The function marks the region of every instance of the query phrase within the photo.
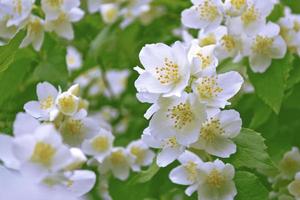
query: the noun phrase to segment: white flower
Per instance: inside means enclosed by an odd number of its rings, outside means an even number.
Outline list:
[[[82,144],[82,150],[88,155],[94,156],[97,161],[101,163],[106,157],[107,156],[110,154],[113,147],[114,135],[113,137],[112,133],[104,129],[100,129],[98,134],[92,138],[88,139],[85,140]]]
[[[171,47],[161,43],[157,44],[146,45],[141,51],[139,56],[141,62],[145,69],[144,71],[140,70],[142,72],[137,80],[136,79],[135,86],[138,91],[144,92],[148,92],[158,94],[163,94],[164,97],[172,96],[173,95],[180,96],[182,92],[188,84],[190,73],[190,69],[188,65],[187,54],[186,50],[181,43],[177,42]]]
[[[40,180],[45,177],[50,173],[56,172],[64,168],[70,163],[71,159],[70,151],[67,147],[63,145],[62,140],[59,134],[52,125],[42,125],[38,128],[37,128],[33,134],[15,138],[13,142],[13,150],[15,157],[19,160],[20,164],[20,168],[21,172],[34,178]]]
[[[174,161],[184,152],[185,148],[183,145],[179,144],[176,138],[177,137],[171,136],[164,139],[155,138],[150,132],[150,128],[146,128],[143,133],[142,137],[142,141],[146,143],[149,147],[161,149],[162,150],[158,153],[156,162],[158,166],[163,167],[165,167]]]
[[[111,170],[113,175],[117,178],[121,180],[126,180],[129,176],[130,168],[131,164],[132,166],[133,158],[124,148],[120,147],[116,147],[112,149],[111,154],[106,157],[103,162],[103,163],[100,164],[99,169],[100,172],[105,173]]]
[[[188,58],[190,63],[192,63],[191,72],[192,75],[201,74],[208,72],[215,72],[218,64],[218,60],[215,56],[214,53],[215,47],[216,46],[212,45],[201,47],[199,46],[198,41],[199,40],[193,40],[192,43],[191,47],[188,53]]]
[[[269,0],[263,0],[265,1],[257,0],[248,0],[247,3],[247,8],[242,12],[241,16],[230,18],[227,22],[228,27],[231,33],[235,35],[241,35],[245,33],[250,36],[260,31],[266,23],[266,17],[271,13],[274,4]]]
[[[225,26],[218,26],[217,28],[213,30],[205,31],[202,28],[198,33],[198,43],[200,47],[202,47],[210,45],[217,45],[217,43],[222,37],[224,35],[227,33],[227,30]]]
[[[270,22],[263,27],[259,33],[250,38],[246,39],[246,46],[250,49],[246,49],[244,53],[249,56],[249,60],[251,69],[255,72],[262,73],[266,71],[271,64],[272,59],[279,59],[284,57],[286,53],[287,49],[286,43],[281,36],[279,36],[280,29],[278,25]]]
[[[109,24],[114,23],[117,19],[119,15],[119,8],[117,4],[111,3],[109,4],[104,4],[100,6],[100,10],[102,18],[104,22]]]
[[[243,45],[242,41],[241,36],[234,35],[229,32],[227,28],[228,27],[220,27],[220,29],[223,29],[223,33],[219,35],[219,38],[217,42],[215,50],[215,54],[219,60],[223,60],[227,58],[234,58],[233,62],[234,61],[238,61],[242,58],[240,56],[242,49],[243,51]]]
[[[286,179],[292,179],[299,170],[300,172],[300,153],[298,148],[297,147],[293,147],[292,150],[286,153],[285,154],[282,160],[280,161],[279,168],[281,172],[281,176]]]
[[[20,46],[21,48],[24,47],[28,46],[31,42],[33,47],[36,51],[39,51],[42,45],[44,38],[44,20],[36,16],[32,15],[31,15],[28,21],[27,28],[27,34],[25,38],[23,40]]]
[[[152,163],[153,159],[155,156],[154,152],[150,150],[146,144],[141,140],[136,140],[138,141],[133,141],[127,146],[127,150],[134,158],[134,163],[133,161],[131,168],[132,166],[133,171],[140,171],[141,169],[141,167],[150,165]]]
[[[62,93],[57,96],[56,103],[58,110],[65,115],[70,116],[71,116],[75,115],[78,111],[80,100],[80,98],[78,97],[69,90],[67,91]]]
[[[239,113],[233,110],[224,110],[211,117],[204,122],[201,127],[198,141],[191,146],[195,148],[203,150],[212,155],[224,158],[228,157],[232,154],[236,152],[236,146],[231,139],[237,136],[240,132],[242,124]]]
[[[72,25],[71,21],[72,22],[77,22],[83,17],[84,13],[81,9],[77,8],[74,8],[68,12],[60,12],[60,13],[57,18],[56,18],[52,20],[47,20],[46,18],[46,25],[45,27],[47,31],[53,31],[58,35],[66,39],[71,40],[74,38],[74,33]]]
[[[44,83],[39,83],[37,86],[36,92],[38,97],[38,101],[31,101],[25,104],[24,107],[25,111],[32,116],[41,120],[53,120],[57,114],[57,110],[55,106],[55,101],[59,93],[57,89],[49,83],[47,82],[42,82]]]
[[[81,54],[76,48],[72,46],[68,46],[67,49],[66,60],[67,66],[69,71],[73,71],[80,68],[82,65],[82,58]]]
[[[87,118],[85,113],[80,112],[73,117],[69,117],[64,120],[60,126],[59,129],[63,138],[64,142],[72,146],[80,146],[84,139],[91,138],[95,136],[98,132],[99,131],[99,127],[98,122],[88,116]]]
[[[9,0],[11,1],[6,1],[7,4],[12,7],[12,11],[8,21],[7,20],[7,25],[8,27],[13,26],[22,26],[29,16],[30,16],[34,0]]]
[[[183,11],[181,19],[182,19],[182,23],[186,26],[190,28],[209,30],[210,30],[214,29],[220,25],[223,19],[222,1],[220,0],[192,0],[193,6],[190,8]]]
[[[205,108],[204,104],[200,103],[196,95],[192,94],[183,93],[181,97],[165,98],[161,98],[159,104],[160,109],[153,115],[151,120],[149,126],[151,133],[155,137],[163,139],[168,137],[175,136],[180,144],[187,145],[196,142],[200,128],[201,124],[205,121],[206,117]]]
[[[291,195],[292,194],[295,198],[295,200],[299,200],[300,198],[300,172],[298,172],[295,177],[295,180],[291,183],[288,185],[288,189]]]
[[[294,51],[298,53],[299,56],[300,54],[300,15],[292,14],[291,13],[290,9],[287,9],[286,7],[285,16],[278,21],[278,23],[280,26],[280,35],[282,36],[286,43],[289,49],[289,50]]]
[[[169,177],[172,182],[178,184],[185,185],[189,185],[189,186],[185,191],[185,193],[189,196],[191,196],[193,192],[197,191],[198,185],[198,179],[199,179],[198,175],[198,171],[199,165],[203,163],[203,162],[198,156],[193,153],[189,151],[185,151],[182,155],[179,156],[178,161],[179,161],[181,165],[175,168],[170,172]]]
[[[202,102],[211,107],[222,108],[223,108],[227,105],[230,105],[229,99],[233,97],[240,89],[243,83],[243,79],[241,75],[237,72],[232,71],[226,73],[215,75],[217,74],[207,75],[203,76],[196,80],[192,85],[193,92],[197,95],[201,102]]]
[[[234,167],[229,164],[224,164],[221,160],[216,160],[213,162],[209,162],[203,163],[199,165],[199,178],[198,195],[199,199],[204,200],[233,200],[237,193],[237,191],[233,180],[235,172]]]

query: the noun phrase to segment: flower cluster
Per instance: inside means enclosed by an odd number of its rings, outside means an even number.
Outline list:
[[[13,127],[13,131],[14,137],[2,134],[0,136],[0,158],[3,162],[6,168],[16,170],[16,174],[11,175],[4,169],[3,174],[9,174],[6,176],[16,176],[19,182],[23,182],[23,176],[28,181],[35,183],[38,188],[40,187],[56,191],[59,190],[76,197],[80,197],[90,191],[95,184],[96,177],[93,171],[79,169],[85,164],[98,166],[100,174],[106,177],[111,173],[117,178],[123,180],[128,179],[130,167],[135,172],[141,171],[141,167],[147,166],[153,162],[154,154],[142,140],[132,141],[126,148],[113,146],[114,139],[114,135],[94,118],[87,116],[88,102],[79,96],[80,89],[78,84],[70,87],[67,91],[63,92],[57,89],[48,82],[44,82],[37,85],[37,91],[38,101],[28,101],[24,106],[25,113],[21,113],[17,114]]]
[[[278,199],[276,198],[283,199],[300,199],[300,194],[299,190],[300,182],[300,152],[298,148],[297,147],[293,147],[290,151],[285,153],[282,159],[279,164],[279,170],[280,170],[279,174],[274,177],[270,177],[269,179],[272,184],[273,192],[270,193],[270,198],[273,199]]]
[[[299,57],[300,55],[300,15],[292,14],[289,8],[285,8],[285,16],[280,19],[278,23],[280,27],[280,33],[283,38],[285,41],[289,50],[298,54]]]
[[[32,43],[35,50],[39,51],[42,45],[44,38],[44,31],[54,32],[61,37],[70,40],[74,38],[74,34],[72,26],[72,23],[79,21],[84,15],[84,11],[79,8],[80,4],[80,0],[54,0],[56,1],[42,0],[40,1],[41,6],[36,5],[34,0],[1,0],[0,3],[1,8],[0,21],[0,39],[7,40],[11,39],[18,31],[27,28],[27,34],[21,43],[21,47],[25,47]]]
[[[88,0],[88,6],[89,12],[94,13],[99,11],[101,15],[104,22],[109,24],[113,23],[120,17],[124,18],[123,19],[122,23],[119,25],[123,28],[127,27],[128,25],[132,23],[135,19],[140,18],[141,22],[148,23],[162,11],[160,7],[156,7],[150,6],[151,0],[140,0],[136,1],[128,0]]]
[[[171,47],[161,43],[147,45],[142,49],[139,56],[144,69],[138,67],[134,68],[140,74],[134,85],[138,92],[137,97],[142,102],[152,103],[152,105],[145,114],[146,119],[150,119],[149,127],[144,130],[142,140],[151,147],[160,149],[156,162],[158,166],[165,167],[177,159],[182,164],[170,172],[170,179],[175,183],[189,186],[186,191],[187,196],[198,190],[198,194],[201,199],[233,199],[237,192],[233,182],[234,172],[233,165],[225,164],[220,160],[205,162],[192,152],[199,151],[210,157],[228,158],[236,152],[236,146],[232,139],[240,133],[242,123],[239,113],[234,110],[223,110],[225,106],[230,104],[229,100],[239,91],[243,83],[243,78],[239,73],[231,71],[226,73],[218,74],[216,70],[218,64],[218,60],[214,53],[214,45],[202,47],[196,42],[192,42],[189,47],[179,42],[175,42]]]
[[[272,59],[280,59],[285,56],[287,49],[287,45],[279,25],[269,21],[267,19],[271,12],[275,3],[274,1],[268,0],[225,0],[224,2],[220,0],[192,0],[193,6],[187,9],[182,12],[182,22],[185,27],[196,29],[200,29],[197,40],[197,43],[202,47],[210,45],[215,45],[214,51],[217,58],[221,60],[228,58],[232,58],[234,62],[242,61],[241,58],[248,57],[250,66],[253,71],[261,73],[265,72],[271,64]],[[290,38],[288,31],[285,36],[292,40],[288,47],[295,41]],[[286,19],[282,19],[284,26],[289,25],[285,23]],[[285,27],[290,30],[291,27]]]

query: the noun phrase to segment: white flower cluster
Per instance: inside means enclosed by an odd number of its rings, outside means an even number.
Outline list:
[[[129,0],[88,0],[88,4],[89,12],[94,13],[98,11],[101,13],[102,18],[104,22],[109,24],[114,22],[120,17],[124,18],[123,19],[122,23],[119,25],[123,28],[127,27],[130,24],[137,18],[141,18],[142,21],[146,21],[155,16],[149,16],[152,15],[156,15],[156,13],[152,11],[150,4],[153,0],[133,0],[135,1]]]
[[[14,37],[14,36],[18,31],[23,29],[27,29],[27,34],[21,43],[21,47],[25,47],[32,43],[35,50],[39,51],[42,45],[44,38],[44,31],[54,32],[58,35],[66,39],[70,40],[74,38],[74,34],[72,26],[72,23],[80,20],[84,16],[84,11],[79,8],[80,4],[80,0],[41,0],[41,10],[35,2],[35,0],[0,0],[0,40],[8,40]],[[33,13],[40,13],[41,11],[44,13],[40,15],[46,16],[43,18]]]
[[[233,180],[234,170],[232,165],[224,163],[218,159],[212,162],[205,162],[191,151],[201,151],[209,157],[213,156],[223,158],[227,158],[236,152],[236,146],[232,139],[240,133],[242,123],[239,113],[234,110],[223,110],[230,100],[240,89],[243,83],[243,78],[239,73],[231,71],[221,74],[217,73],[218,60],[214,54],[214,46],[199,47],[198,43],[192,42],[190,46],[185,46],[178,41],[171,46],[160,43],[147,45],[142,49],[139,56],[144,69],[138,67],[134,68],[140,74],[135,83],[138,92],[137,96],[140,101],[152,104],[144,116],[150,120],[149,127],[144,130],[142,140],[151,147],[160,149],[156,162],[158,166],[165,167],[177,159],[182,164],[170,172],[170,179],[177,184],[189,185],[186,191],[187,196],[198,190],[199,198],[206,200],[232,200],[237,193]]]
[[[272,184],[273,189],[274,191],[270,193],[270,198],[273,199],[294,199],[299,200],[300,198],[300,152],[298,148],[297,147],[293,147],[291,151],[285,153],[282,159],[279,164],[279,168],[280,172],[278,175],[269,179]]]
[[[214,45],[214,52],[217,58],[221,60],[228,58],[232,58],[234,62],[239,62],[243,57],[248,57],[250,66],[253,71],[261,73],[265,72],[271,64],[272,59],[280,59],[285,56],[287,49],[287,45],[281,35],[281,30],[279,25],[267,21],[267,18],[270,14],[276,2],[269,0],[225,0],[224,2],[220,0],[192,0],[193,6],[187,9],[182,12],[182,22],[185,27],[196,29],[200,29],[197,40],[196,40],[200,47],[205,47],[210,45]],[[296,40],[289,38],[292,46]],[[288,19],[284,19],[282,24],[290,26],[285,21]],[[287,27],[289,30],[291,27]]]
[[[280,26],[281,35],[285,41],[289,50],[298,54],[299,57],[300,55],[300,15],[294,14],[292,14],[290,9],[287,6],[285,9],[285,16],[280,19],[278,23]]]
[[[63,191],[71,194],[76,197],[79,197],[91,190],[95,183],[96,179],[94,172],[87,170],[80,170],[81,166],[86,163],[98,165],[100,173],[105,177],[111,172],[117,178],[124,180],[128,178],[130,168],[136,172],[140,171],[142,167],[151,164],[155,154],[140,140],[131,142],[126,148],[113,146],[114,137],[110,131],[101,127],[99,123],[94,119],[87,116],[87,112],[88,102],[79,96],[79,85],[74,85],[64,92],[58,90],[48,82],[44,82],[37,85],[37,91],[38,101],[30,101],[24,105],[25,113],[18,113],[13,126],[14,137],[3,134],[0,135],[0,160],[2,160],[6,168],[15,170],[18,172],[10,176],[19,176],[18,182],[23,182],[23,177],[36,184],[36,187],[47,188],[58,192]],[[88,162],[87,156],[92,156]],[[3,169],[4,174],[10,174]]]

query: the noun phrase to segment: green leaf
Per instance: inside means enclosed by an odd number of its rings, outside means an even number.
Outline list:
[[[152,162],[154,163],[147,169],[148,170],[142,171],[132,178],[128,184],[132,185],[140,183],[144,183],[149,181],[156,175],[160,168],[157,166],[156,162]]]
[[[235,200],[267,200],[269,192],[265,186],[259,181],[258,177],[251,173],[243,171],[238,171],[235,176],[235,184],[237,188],[238,193],[236,197],[235,196]]]
[[[234,155],[229,158],[229,162],[233,164],[237,168],[245,168],[256,169],[258,172],[269,175],[275,174],[277,173],[277,169],[275,166],[266,150],[268,149],[264,142],[265,140],[261,135],[261,134],[254,131],[250,129],[242,129],[241,133],[237,136],[234,140],[237,146],[237,151]]]
[[[24,36],[24,32],[19,32],[7,45],[3,46],[0,47],[0,72],[2,72],[6,70],[13,62],[15,58],[15,54],[17,51],[21,43]]]
[[[290,70],[292,69],[293,55],[289,54],[283,59],[277,60],[272,60],[272,64],[266,72],[261,74],[257,73],[253,73],[250,69],[248,74],[251,81],[259,98],[263,100],[277,115],[280,111],[282,102],[284,95],[284,90],[285,90]]]
[[[254,115],[252,119],[250,124],[250,128],[255,129],[259,127],[265,123],[269,118],[272,113],[272,111],[270,107],[269,107],[258,99],[259,100],[256,104],[254,112]]]

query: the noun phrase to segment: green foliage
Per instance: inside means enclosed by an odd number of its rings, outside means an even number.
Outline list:
[[[277,115],[280,111],[281,105],[284,97],[284,93],[286,86],[289,73],[292,68],[293,59],[293,55],[287,54],[284,59],[276,60],[272,60],[272,64],[266,72],[261,74],[254,73],[250,70],[248,70],[248,74],[252,84],[254,85],[256,93],[260,99],[261,98]]]
[[[265,186],[260,182],[258,177],[251,173],[243,171],[238,171],[235,176],[235,181],[238,193],[238,194],[235,199],[236,200],[267,200],[268,198],[269,192]]]
[[[255,169],[262,173],[267,174],[272,174],[277,172],[277,170],[272,161],[266,150],[267,150],[267,147],[264,142],[265,139],[258,133],[252,130],[248,129],[242,129],[241,133],[234,140],[237,146],[237,153],[232,156],[231,157],[228,161],[238,168],[242,168]]]
[[[16,51],[17,53],[18,48],[21,43],[24,36],[24,32],[19,32],[7,45],[4,46],[0,46],[0,73],[4,71],[13,63],[15,57]]]

